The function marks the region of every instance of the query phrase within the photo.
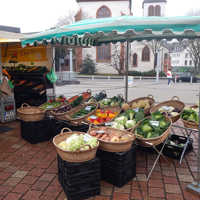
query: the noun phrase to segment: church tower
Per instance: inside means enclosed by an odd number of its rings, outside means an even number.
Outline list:
[[[166,8],[167,0],[144,0],[143,3],[143,15],[144,17],[153,16],[160,16],[162,17],[166,15]]]

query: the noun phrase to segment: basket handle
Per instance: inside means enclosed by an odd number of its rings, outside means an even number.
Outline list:
[[[148,97],[154,99],[154,96],[150,94],[146,97]]]
[[[173,100],[178,100],[179,101],[180,100],[178,96],[174,96],[170,99]]]
[[[24,102],[21,106],[22,108],[25,107],[31,107],[29,104],[25,103]]]
[[[67,129],[66,127],[62,129],[60,134],[63,134],[64,132],[64,130],[66,130],[70,132],[72,132],[72,130],[68,128]]]

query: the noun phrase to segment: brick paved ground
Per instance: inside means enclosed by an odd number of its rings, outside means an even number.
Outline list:
[[[20,135],[20,125],[17,121],[7,124],[15,129],[5,133],[0,134],[0,199],[9,200],[38,200],[64,200],[66,197],[58,181],[57,172],[57,166],[56,153],[51,141],[37,144],[30,144],[22,139]],[[114,186],[103,181],[101,183],[101,195],[89,199],[92,200],[155,200],[198,200],[198,197],[186,191],[186,186],[192,182],[197,173],[197,159],[196,155],[197,149],[197,135],[193,135],[195,152],[191,152],[186,156],[181,165],[175,160],[171,160],[171,165],[161,158],[148,183],[145,180],[147,171],[152,165],[155,154],[139,151],[137,153],[137,177],[121,188],[114,187]]]

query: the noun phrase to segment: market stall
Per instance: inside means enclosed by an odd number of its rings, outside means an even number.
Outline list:
[[[29,36],[22,41],[22,43],[24,46],[28,44],[31,45],[50,43],[54,44],[57,43],[69,45],[84,45],[82,46],[94,45],[95,46],[110,42],[114,43],[119,42],[126,42],[126,70],[125,93],[125,100],[128,101],[128,64],[129,46],[130,42],[137,41],[147,40],[148,41],[153,39],[160,40],[165,39],[170,40],[175,38],[179,40],[199,38],[200,36],[200,16],[194,17],[143,17],[123,16],[121,17],[111,18],[107,18],[91,20],[86,20],[75,23],[71,25],[66,26],[56,29]],[[197,182],[188,187],[193,191],[199,193],[199,184],[200,178],[198,174]],[[199,147],[198,158],[198,170],[200,175],[200,147]],[[200,146],[200,135],[199,137],[199,146]]]

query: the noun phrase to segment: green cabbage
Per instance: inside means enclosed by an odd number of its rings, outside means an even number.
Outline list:
[[[125,126],[127,129],[132,128],[136,125],[136,121],[134,120],[128,120],[125,125]]]

